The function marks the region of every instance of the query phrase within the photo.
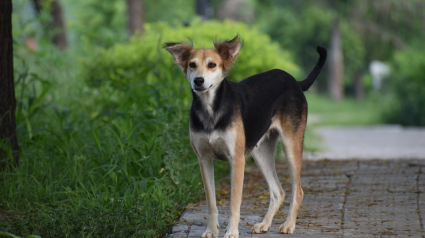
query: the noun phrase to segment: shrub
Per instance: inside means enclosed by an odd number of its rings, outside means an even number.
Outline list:
[[[423,114],[425,107],[425,49],[417,50],[410,49],[409,50],[396,53],[392,65],[392,72],[388,79],[390,84],[391,100],[386,105],[383,115],[384,120],[390,123],[398,123],[403,125],[416,126],[425,126],[425,118]]]
[[[164,80],[172,79],[172,88],[166,88],[162,93],[178,92],[177,97],[184,98],[187,105],[191,98],[189,88],[186,84],[186,80],[178,69],[173,70],[174,64],[170,55],[161,48],[162,43],[170,41],[185,41],[192,40],[195,47],[212,48],[214,38],[227,39],[232,38],[238,33],[245,42],[234,68],[230,72],[228,79],[238,81],[251,75],[275,68],[280,68],[294,75],[298,79],[300,75],[300,69],[295,65],[289,52],[281,50],[277,44],[272,42],[268,36],[260,32],[255,28],[250,28],[244,24],[228,21],[221,22],[215,21],[202,22],[198,20],[187,26],[172,27],[164,23],[146,24],[146,30],[141,38],[134,38],[127,44],[118,44],[109,49],[99,51],[91,60],[84,62],[85,70],[84,74],[85,80],[101,90],[109,90],[108,86],[116,89],[123,81],[134,85],[142,83],[157,84]]]
[[[75,55],[57,52],[52,55],[32,55],[24,61],[15,59],[17,110],[17,132],[21,148],[20,155],[21,167],[9,169],[0,174],[0,213],[5,215],[0,221],[0,230],[22,236],[36,234],[45,237],[161,237],[175,221],[184,205],[203,196],[201,178],[196,157],[191,148],[187,133],[188,123],[187,116],[188,110],[181,107],[181,100],[168,93],[174,82],[168,79],[151,83],[142,83],[135,89],[125,81],[120,84],[120,90],[125,96],[112,105],[110,100],[92,102],[94,98],[107,98],[112,96],[96,88],[87,87],[81,77],[75,77],[80,69],[79,65],[71,63],[76,61]],[[164,69],[158,74],[165,75],[170,70]],[[147,107],[155,103],[158,107]]]

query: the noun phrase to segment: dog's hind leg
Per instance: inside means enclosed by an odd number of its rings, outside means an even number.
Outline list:
[[[279,135],[278,131],[271,131],[267,138],[264,139],[260,145],[253,150],[252,154],[260,170],[268,185],[270,194],[269,207],[267,212],[262,222],[254,225],[252,229],[252,233],[262,233],[267,232],[271,225],[274,216],[278,210],[283,201],[285,197],[285,193],[280,184],[278,177],[276,173],[275,164],[275,155],[276,147]]]
[[[306,114],[304,114],[301,119],[298,125],[294,125],[294,120],[290,120],[290,119],[282,121],[282,137],[284,149],[286,156],[291,180],[292,188],[292,199],[287,218],[285,222],[279,227],[278,232],[281,233],[293,233],[295,229],[296,220],[298,213],[300,207],[303,199],[304,194],[301,185],[302,151],[303,153],[303,141],[306,122]]]

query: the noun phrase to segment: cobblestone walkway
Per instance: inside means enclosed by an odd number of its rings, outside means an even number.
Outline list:
[[[268,205],[268,194],[265,182],[254,164],[247,165],[247,175],[245,179],[243,201],[241,210],[240,237],[376,237],[425,237],[424,219],[425,215],[425,160],[413,160],[339,161],[321,160],[323,161],[305,161],[303,169],[302,183],[305,194],[304,201],[297,220],[297,226],[293,235],[277,234],[277,228],[284,222],[288,209],[289,201],[284,201],[284,207],[276,216],[272,226],[266,234],[250,234],[252,226],[261,220],[264,215]],[[174,227],[170,237],[200,237],[206,226],[207,211],[205,201],[194,207],[187,209]],[[220,184],[220,189],[218,193],[220,235],[223,236],[228,217],[229,193],[229,182],[226,178]],[[278,167],[279,175],[288,198],[290,198],[290,182],[287,176],[285,163],[281,162]]]
[[[278,234],[277,229],[284,221],[288,211],[291,194],[291,188],[285,160],[277,163],[277,170],[286,195],[283,207],[277,214],[269,231],[264,234],[250,234],[251,230],[254,224],[261,221],[268,207],[268,195],[267,186],[255,164],[247,164],[245,175],[243,198],[241,213],[241,221],[239,227],[240,237],[351,237],[414,237],[425,238],[425,160],[412,156],[402,156],[398,158],[414,158],[408,159],[377,160],[372,157],[365,157],[357,156],[354,148],[349,158],[359,158],[347,160],[317,160],[319,156],[303,162],[302,185],[305,194],[298,218],[295,232],[291,235]],[[207,224],[207,210],[204,200],[198,204],[189,206],[175,225],[168,237],[200,237]],[[223,236],[228,220],[229,203],[230,193],[229,180],[225,178],[219,182],[217,194],[219,209],[220,237]],[[388,138],[379,138],[375,132],[375,139],[378,147],[385,147],[389,144],[379,140],[395,140],[400,141],[390,145],[409,148],[406,144],[411,138],[393,138],[384,133]],[[424,134],[420,131],[411,131],[402,135],[415,136],[411,143],[417,149],[425,140],[420,140]],[[357,155],[370,143],[374,142],[370,141],[359,145]],[[345,136],[341,136],[338,140],[350,140],[345,130]],[[425,158],[425,152],[416,154]],[[369,128],[364,131],[378,132]],[[331,131],[330,133],[343,133],[340,131]],[[352,141],[362,141],[360,139],[352,138]],[[369,132],[369,139],[374,134]],[[351,147],[356,145],[352,142]]]

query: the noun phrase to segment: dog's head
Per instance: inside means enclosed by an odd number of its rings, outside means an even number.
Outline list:
[[[232,64],[235,60],[242,46],[238,36],[237,36],[231,40],[220,42],[214,42],[214,49],[194,49],[192,44],[182,43],[165,43],[164,48],[172,54],[174,61],[182,70],[185,76],[188,80],[192,89],[197,93],[203,93],[218,86],[227,74]]]

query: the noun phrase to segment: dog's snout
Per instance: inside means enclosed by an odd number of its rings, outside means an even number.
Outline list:
[[[196,77],[194,80],[194,84],[197,86],[202,86],[204,82],[204,78],[202,77]]]

